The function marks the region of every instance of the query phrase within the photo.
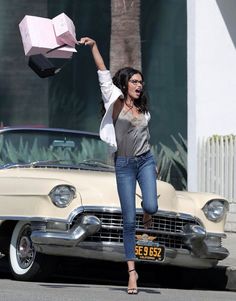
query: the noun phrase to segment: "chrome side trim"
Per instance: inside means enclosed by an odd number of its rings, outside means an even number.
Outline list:
[[[202,221],[198,218],[189,214],[173,212],[170,211],[158,210],[156,214],[155,215],[168,217],[173,218],[180,218],[188,220],[194,220],[199,224],[202,226],[204,226],[203,225]],[[104,212],[121,213],[121,209],[118,207],[113,207],[89,206],[83,206],[84,212],[89,211],[100,212]],[[136,211],[138,213],[143,213],[143,211],[141,208],[137,208]]]
[[[71,224],[74,218],[78,215],[84,212],[84,208],[85,207],[81,206],[76,208],[69,214],[67,221],[67,222]]]
[[[223,238],[223,239],[227,238],[227,235],[224,233],[219,233],[207,232],[206,235],[206,237],[216,237]]]
[[[73,210],[69,215],[67,219],[56,218],[52,217],[44,217],[26,216],[28,217],[22,216],[0,216],[0,220],[4,221],[9,220],[14,220],[19,221],[17,220],[29,221],[48,222],[60,222],[71,223],[75,216],[84,212],[84,210],[82,206],[80,206]]]
[[[0,216],[0,220],[18,220],[37,221],[41,221],[50,222],[48,221],[57,222],[62,222],[69,223],[71,224],[74,218],[78,215],[82,213],[86,213],[86,211],[94,211],[94,213],[99,212],[121,213],[121,209],[118,207],[112,207],[92,206],[82,206],[75,208],[69,215],[67,219],[63,219],[51,217],[38,217],[30,216],[26,217],[22,216]],[[155,215],[173,218],[180,218],[188,220],[194,220],[199,224],[203,226],[202,222],[197,218],[191,215],[182,213],[177,213],[168,211],[158,210],[157,214]],[[141,214],[143,212],[141,208],[139,209],[138,207],[137,212]]]
[[[30,216],[26,217],[22,216],[0,216],[0,220],[4,221],[2,222],[9,220],[22,221],[26,221],[33,222],[31,221],[46,222],[61,222],[68,223],[67,218],[66,220],[64,219],[55,218],[47,217],[38,217]]]

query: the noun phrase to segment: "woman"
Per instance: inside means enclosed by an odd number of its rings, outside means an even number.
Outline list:
[[[98,70],[98,75],[105,109],[105,113],[100,126],[100,137],[111,146],[112,150],[115,154],[115,165],[117,188],[121,205],[123,220],[123,235],[125,254],[128,267],[129,279],[127,292],[130,294],[137,294],[137,283],[138,275],[135,269],[135,226],[136,216],[135,199],[136,183],[138,180],[142,193],[142,207],[144,212],[143,219],[144,227],[149,227],[152,221],[151,217],[157,210],[156,165],[153,156],[150,151],[148,124],[150,117],[147,107],[147,100],[144,93],[144,84],[142,72],[129,67],[118,70],[112,80],[110,72],[106,67],[97,46],[96,42],[90,38],[84,37],[78,43],[90,46],[94,60]]]

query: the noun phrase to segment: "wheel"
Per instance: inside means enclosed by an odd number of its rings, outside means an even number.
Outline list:
[[[18,280],[28,281],[29,280],[38,280],[43,279],[46,275],[48,276],[51,271],[50,267],[52,262],[48,262],[47,256],[42,254],[36,253],[30,237],[31,233],[31,226],[29,222],[23,221],[19,221],[16,225],[12,233],[10,244],[9,255],[9,259],[10,267],[13,277]]]

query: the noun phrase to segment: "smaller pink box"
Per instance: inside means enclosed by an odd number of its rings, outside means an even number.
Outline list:
[[[72,46],[70,47],[75,47],[76,42],[77,44],[75,28],[73,21],[64,13],[62,13],[52,19],[52,23],[53,23],[55,33],[57,40],[58,44],[62,43]]]
[[[49,53],[46,52],[63,44],[58,42],[55,35],[53,24],[51,19],[34,16],[26,15],[22,20],[19,25],[19,27],[22,39],[25,55],[28,56],[41,53],[47,57],[58,58],[72,58],[73,53],[77,52],[75,48],[70,46],[66,46]]]

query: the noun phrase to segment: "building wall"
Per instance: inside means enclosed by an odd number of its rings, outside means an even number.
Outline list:
[[[236,18],[232,16],[232,12],[236,12],[236,1],[232,0],[217,0],[188,0],[188,156],[188,188],[193,191],[197,189],[197,143],[199,138],[206,137],[216,134],[223,135],[236,134],[236,120],[234,112],[236,111],[236,93],[236,53],[235,49],[236,43]]]
[[[150,127],[152,139],[152,144],[159,145],[160,142],[171,147],[173,146],[171,135],[178,139],[180,133],[185,139],[187,135],[187,15],[186,0],[143,0],[141,3],[141,28],[142,62],[142,70],[144,74],[150,102],[151,117]]]
[[[235,116],[236,108],[236,53],[235,49],[236,45],[236,0],[187,0],[188,22],[188,189],[194,191],[198,191],[197,182],[198,171],[197,166],[197,149],[198,141],[204,137],[208,137],[215,134],[222,135],[236,134],[236,120]],[[230,220],[236,224],[236,208],[235,204],[231,204]]]
[[[1,0],[0,3],[0,122],[7,126],[39,124],[48,125],[48,81],[40,79],[28,66],[28,58],[25,57],[19,30],[18,25],[26,14],[47,17],[47,0],[35,1],[24,0],[18,1],[14,0],[10,1],[5,1]]]

